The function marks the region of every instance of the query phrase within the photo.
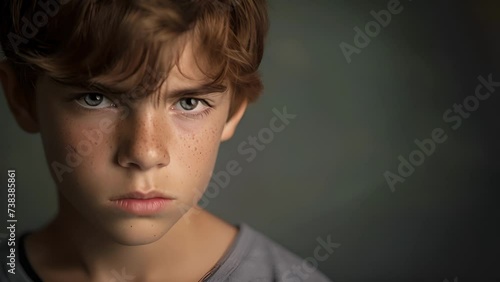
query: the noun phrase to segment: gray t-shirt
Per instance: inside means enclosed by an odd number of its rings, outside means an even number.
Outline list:
[[[332,282],[319,271],[307,263],[303,260],[280,245],[254,229],[245,223],[241,223],[236,226],[240,229],[234,243],[217,265],[212,270],[202,281],[211,282],[227,281],[234,282],[251,282],[249,281],[272,282],[278,281],[287,282]],[[15,275],[8,273],[8,264],[9,247],[3,242],[0,247],[1,262],[0,281],[19,282],[37,282],[41,281],[32,268],[27,259],[24,249],[23,240],[24,236],[20,236],[16,245],[16,256]]]

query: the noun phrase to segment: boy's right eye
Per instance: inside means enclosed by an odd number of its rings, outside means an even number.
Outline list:
[[[76,102],[81,106],[88,109],[100,109],[105,108],[116,107],[116,105],[109,99],[102,94],[98,93],[85,93],[76,99]]]

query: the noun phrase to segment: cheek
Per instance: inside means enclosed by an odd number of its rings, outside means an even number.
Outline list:
[[[175,133],[178,137],[175,146],[176,149],[170,150],[171,161],[171,165],[178,167],[180,170],[178,175],[182,175],[183,186],[195,187],[194,192],[201,194],[208,184],[215,164],[220,143],[220,138],[224,124],[224,117],[215,116],[209,122],[192,125],[188,130],[183,126],[176,127]]]
[[[42,126],[41,131],[47,161],[52,174],[57,183],[64,186],[73,185],[80,182],[95,179],[99,172],[106,171],[104,167],[109,161],[110,157],[110,142],[111,134],[102,130],[95,122],[82,122],[69,118],[61,117],[64,115],[46,115],[43,123],[50,126]]]

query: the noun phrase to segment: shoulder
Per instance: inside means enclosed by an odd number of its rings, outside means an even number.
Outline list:
[[[325,276],[315,267],[311,265],[306,261],[258,231],[244,223],[239,223],[240,231],[231,252],[228,257],[221,266],[216,275],[217,279],[208,281],[263,281],[304,282],[308,281],[315,282],[328,282],[332,281]]]

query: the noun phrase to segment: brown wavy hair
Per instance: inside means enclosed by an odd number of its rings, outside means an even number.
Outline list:
[[[233,114],[242,101],[254,102],[264,89],[258,70],[264,51],[264,42],[269,26],[266,0],[56,0],[2,0],[0,16],[0,43],[4,53],[18,75],[21,83],[28,90],[34,90],[37,78],[44,73],[59,83],[101,90],[107,92],[137,94],[139,89],[151,92],[161,86],[172,67],[178,64],[181,51],[187,39],[195,39],[193,49],[198,66],[210,80],[207,84],[220,88],[230,87],[233,95],[229,117]],[[162,59],[168,57],[168,64]]]

